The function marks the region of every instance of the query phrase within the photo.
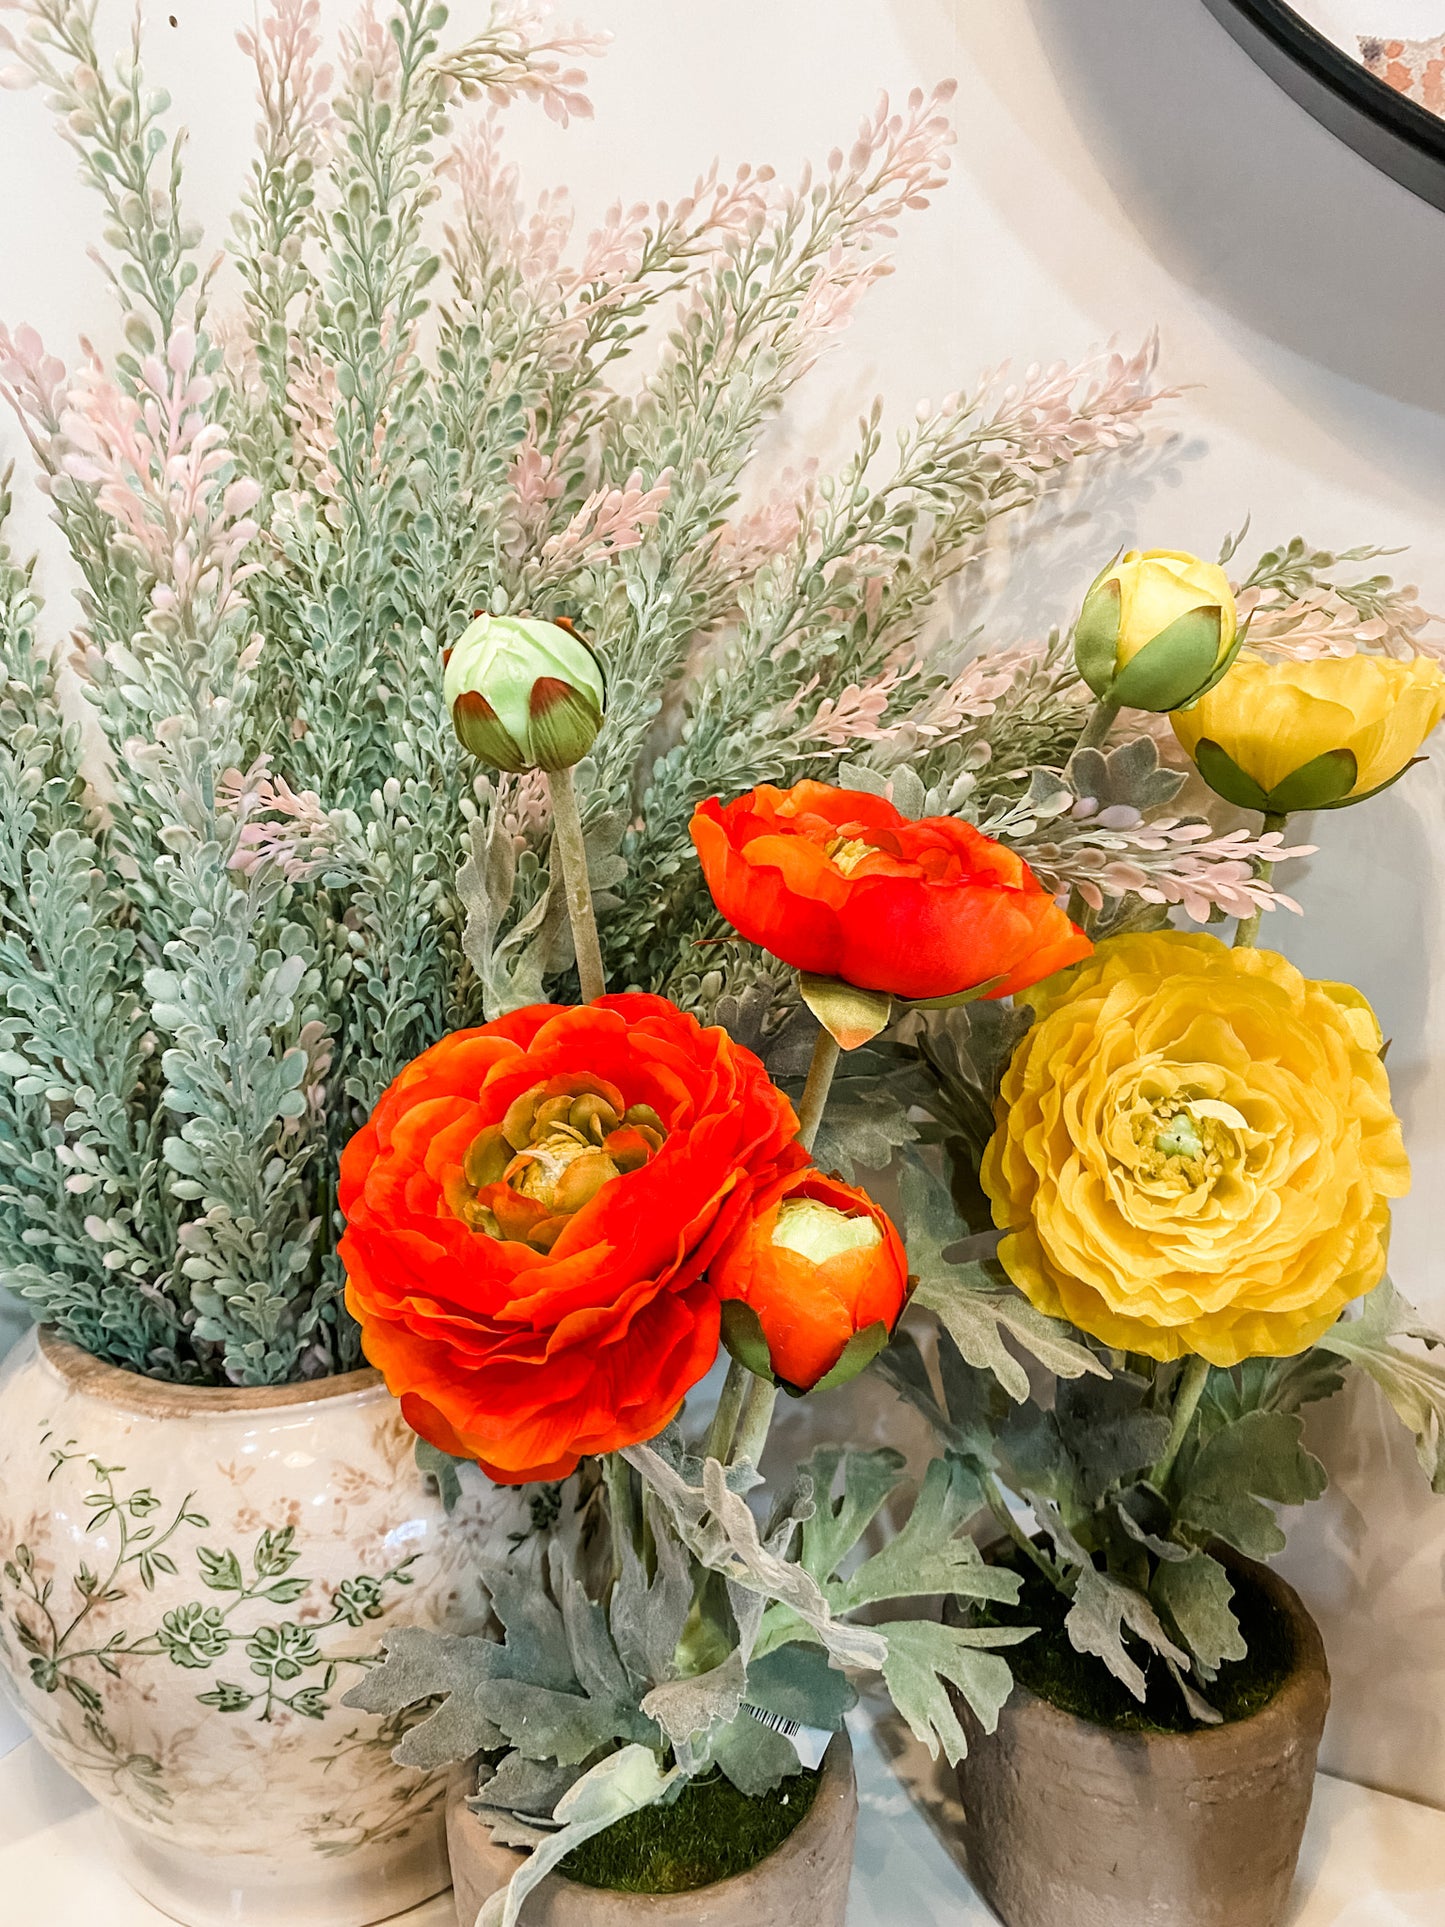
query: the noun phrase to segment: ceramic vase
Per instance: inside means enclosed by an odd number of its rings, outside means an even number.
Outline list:
[[[217,1390],[168,1386],[115,1369],[43,1333],[25,1338],[0,1371],[0,1660],[36,1738],[106,1809],[120,1870],[160,1910],[190,1926],[355,1927],[392,1915],[446,1888],[445,1782],[393,1764],[394,1726],[341,1704],[395,1625],[467,1630],[478,1618],[474,1568],[503,1523],[485,1512],[517,1504],[509,1494],[475,1494],[470,1517],[448,1519],[413,1463],[413,1437],[373,1371],[283,1388]]]
[[[1236,1560],[1288,1619],[1294,1653],[1293,1668],[1276,1694],[1251,1717],[1182,1734],[1123,1732],[1064,1712],[1017,1683],[991,1736],[957,1700],[967,1731],[969,1753],[958,1769],[968,1870],[977,1888],[1007,1927],[1279,1927],[1288,1918],[1290,1892],[1311,1802],[1318,1749],[1329,1701],[1329,1676],[1320,1633],[1292,1588],[1255,1562]]]
[[[845,1927],[858,1808],[852,1751],[845,1731],[828,1745],[812,1806],[802,1821],[772,1853],[746,1873],[686,1893],[649,1896],[586,1887],[552,1872],[524,1902],[523,1927]],[[455,1775],[448,1808],[448,1834],[455,1887],[458,1927],[473,1927],[483,1903],[507,1884],[525,1856],[493,1841],[490,1826],[465,1804],[475,1784],[475,1772],[469,1768]]]

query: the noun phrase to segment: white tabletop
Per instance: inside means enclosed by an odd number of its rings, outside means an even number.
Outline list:
[[[0,1762],[0,1919],[6,1927],[162,1927],[163,1916],[128,1890],[110,1868],[94,1803],[0,1710],[0,1748],[13,1747]],[[1317,1788],[1289,1927],[1438,1927],[1445,1918],[1445,1813],[1321,1776]],[[947,1832],[947,1784],[919,1765],[917,1752],[904,1748],[903,1771],[919,1777],[917,1804],[885,1760],[862,1713],[854,1726],[862,1809],[848,1927],[997,1927],[929,1823],[925,1811]],[[399,1918],[393,1927],[456,1927],[449,1895]],[[896,1735],[888,1735],[889,1755],[901,1750]],[[280,1916],[269,1927],[290,1927]]]

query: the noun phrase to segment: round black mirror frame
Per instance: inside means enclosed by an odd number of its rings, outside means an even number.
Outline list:
[[[1284,0],[1203,0],[1210,11],[1255,60],[1293,98],[1329,130],[1381,170],[1424,199],[1445,210],[1445,120],[1392,89],[1299,16]]]

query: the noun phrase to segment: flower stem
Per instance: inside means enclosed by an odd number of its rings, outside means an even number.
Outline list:
[[[798,1141],[811,1152],[822,1119],[832,1081],[841,1053],[839,1044],[826,1028],[820,1026],[799,1108]]]
[[[552,805],[554,838],[560,861],[581,986],[582,1001],[587,1004],[606,993],[606,983],[589,880],[586,850],[572,769],[567,766],[547,773]]]
[[[704,1450],[704,1456],[726,1463],[733,1444],[746,1395],[753,1376],[736,1358],[731,1358]]]
[[[990,1474],[985,1483],[985,1492],[989,1508],[1010,1539],[1057,1590],[1067,1592],[1058,1570],[1051,1559],[1030,1539],[1008,1505],[1006,1496],[997,1478]]]
[[[733,1465],[748,1460],[758,1466],[766,1442],[777,1398],[777,1387],[763,1378],[755,1378],[747,1398],[729,1461]]]
[[[604,1468],[611,1536],[613,1577],[620,1580],[624,1568],[623,1551],[630,1538],[636,1548],[636,1521],[634,1515],[633,1492],[630,1466],[619,1451],[605,1455]]]
[[[1161,1490],[1171,1473],[1207,1383],[1210,1369],[1209,1363],[1196,1355],[1190,1355],[1180,1377],[1174,1400],[1170,1431],[1163,1455],[1150,1472],[1150,1484]]]
[[[1074,746],[1075,750],[1100,748],[1107,737],[1119,712],[1120,704],[1108,698],[1100,698],[1095,703]]]
[[[1250,916],[1239,920],[1234,939],[1234,947],[1252,947],[1256,944],[1263,911],[1257,907]],[[1288,813],[1265,811],[1263,815],[1263,829],[1265,833],[1283,830],[1288,822]],[[1260,859],[1256,867],[1257,880],[1267,883],[1272,878],[1274,863]]]

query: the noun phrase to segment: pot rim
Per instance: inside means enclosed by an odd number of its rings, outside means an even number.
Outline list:
[[[555,1870],[546,1877],[573,1894],[623,1897],[644,1921],[653,1910],[675,1912],[678,1903],[694,1896],[731,1890],[734,1894],[747,1883],[773,1876],[780,1866],[805,1849],[812,1819],[822,1816],[824,1798],[845,1793],[854,1780],[852,1738],[845,1723],[835,1732],[822,1761],[814,1802],[805,1816],[783,1840],[755,1865],[742,1872],[678,1894],[622,1894],[622,1890],[594,1888],[568,1879]],[[490,1845],[492,1832],[488,1821],[465,1805],[466,1797],[460,1788],[475,1781],[474,1760],[457,1768],[448,1799],[448,1809],[457,1809],[466,1822],[484,1833]],[[501,1849],[521,1863],[525,1857],[520,1849]]]
[[[264,1412],[291,1407],[315,1405],[344,1398],[359,1399],[386,1392],[381,1372],[369,1367],[325,1378],[272,1386],[193,1386],[152,1379],[97,1358],[59,1335],[52,1327],[38,1327],[38,1351],[46,1366],[72,1390],[140,1416],[170,1419]]]
[[[1248,1574],[1286,1615],[1295,1640],[1295,1663],[1271,1699],[1245,1717],[1181,1733],[1119,1729],[1059,1707],[1016,1679],[999,1719],[1023,1719],[1092,1737],[1102,1749],[1146,1746],[1153,1757],[1172,1761],[1192,1773],[1209,1772],[1201,1757],[1209,1748],[1235,1755],[1243,1735],[1254,1741],[1272,1724],[1290,1731],[1309,1724],[1322,1696],[1327,1708],[1331,1686],[1326,1653],[1320,1630],[1295,1589],[1274,1570],[1225,1546],[1215,1552],[1225,1566]],[[957,1600],[948,1600],[944,1612],[958,1615]]]

